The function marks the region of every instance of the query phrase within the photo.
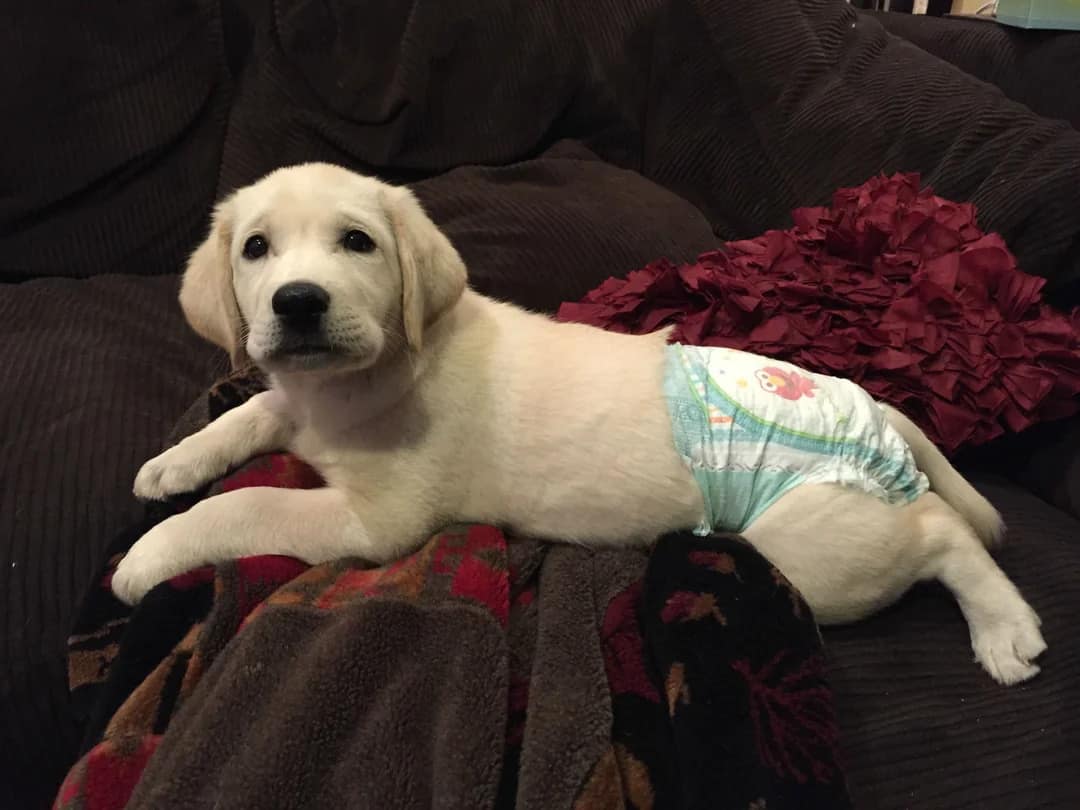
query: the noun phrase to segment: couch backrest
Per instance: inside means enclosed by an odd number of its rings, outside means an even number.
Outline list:
[[[196,240],[216,192],[231,84],[224,57],[219,3],[214,0],[157,0],[145,3],[89,3],[78,0],[46,0],[42,3],[5,3],[0,15],[0,212],[0,278],[12,280],[55,275],[83,277],[109,272],[152,274],[175,272]]]
[[[944,197],[975,201],[982,226],[1003,233],[1026,270],[1049,277],[1051,293],[1064,302],[1080,295],[1080,208],[1073,203],[1080,180],[1080,134],[1067,125],[1041,118],[989,85],[894,36],[841,0],[775,0],[765,4],[723,0],[629,0],[589,3],[572,0],[169,0],[105,5],[49,0],[63,9],[25,5],[11,25],[0,25],[0,117],[0,272],[6,277],[175,272],[202,235],[213,198],[282,164],[324,159],[414,185],[469,262],[472,280],[482,290],[544,308],[657,257],[684,259],[722,239],[746,237],[789,223],[792,207],[826,202],[836,187],[860,183],[879,171],[916,171]]]

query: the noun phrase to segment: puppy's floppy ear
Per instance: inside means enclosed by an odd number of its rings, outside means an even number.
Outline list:
[[[405,334],[409,347],[415,351],[421,348],[424,328],[455,304],[465,290],[467,281],[466,268],[461,258],[449,240],[428,217],[411,190],[399,187],[384,187],[383,202],[396,242],[398,260],[402,276],[402,306]]]
[[[232,283],[233,276],[230,255],[233,224],[231,198],[221,202],[215,209],[209,235],[191,256],[184,274],[180,294],[180,304],[187,320],[196,333],[229,352],[234,370],[250,363],[242,341],[242,320]]]

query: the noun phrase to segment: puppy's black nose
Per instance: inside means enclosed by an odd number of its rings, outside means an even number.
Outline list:
[[[290,282],[277,289],[272,298],[272,306],[274,313],[288,320],[301,321],[316,320],[327,311],[331,297],[324,288],[309,282]]]

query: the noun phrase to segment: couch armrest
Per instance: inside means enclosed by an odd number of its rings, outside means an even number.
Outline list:
[[[1042,116],[1069,121],[1076,128],[1080,128],[1080,95],[1075,92],[1075,77],[1080,69],[1080,33],[1064,31],[1032,31],[1002,26],[989,19],[967,19],[906,14],[865,12],[867,16],[876,19],[887,31],[956,66],[973,76],[996,86],[1009,98],[1023,104]]]

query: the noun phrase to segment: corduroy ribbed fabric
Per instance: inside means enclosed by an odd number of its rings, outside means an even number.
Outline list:
[[[918,587],[894,607],[853,626],[825,629],[824,637],[841,730],[841,740],[854,806],[879,810],[1029,809],[1080,807],[1080,711],[1080,635],[1076,629],[1080,572],[1080,522],[1035,497],[1001,481],[979,481],[979,488],[1001,510],[1009,530],[1006,542],[994,557],[1039,613],[1049,650],[1040,661],[1042,672],[1029,683],[1007,688],[995,685],[973,661],[967,627],[952,595],[939,586]]]
[[[151,3],[86,3],[45,0],[39,3],[9,3],[0,13],[0,281],[46,276],[84,277],[102,273],[175,274],[202,233],[216,189],[230,86],[216,0],[163,0]]]
[[[866,12],[867,16],[880,22],[887,31],[956,66],[973,76],[997,87],[1009,98],[1026,106],[1039,115],[1068,121],[1075,128],[1080,127],[1080,95],[1076,91],[1076,77],[1080,69],[1080,50],[1076,34],[1070,31],[1026,30],[994,23],[991,18],[939,20],[922,15]]]
[[[0,600],[0,808],[32,808],[47,800],[75,753],[79,738],[67,708],[65,646],[75,609],[112,535],[138,517],[141,508],[130,493],[135,472],[144,460],[161,450],[169,429],[190,401],[223,367],[223,357],[185,329],[176,300],[177,278],[103,276],[92,279],[44,279],[0,287]]]
[[[535,158],[560,140],[576,140],[613,165],[633,169],[694,205],[721,238],[744,238],[788,223],[792,207],[826,202],[836,187],[857,185],[878,171],[916,171],[944,197],[975,202],[983,228],[1002,232],[1026,271],[1050,278],[1049,295],[1062,302],[1080,297],[1080,208],[1071,203],[1080,178],[1080,134],[1064,123],[1041,118],[992,87],[886,32],[879,23],[838,0],[783,0],[767,3],[734,3],[729,0],[638,0],[622,3],[543,2],[497,3],[479,0],[448,4],[294,0],[264,14],[254,0],[245,0],[251,16],[251,54],[230,112],[219,190],[236,188],[283,164],[324,159],[399,181],[414,181],[473,164],[498,166]]]

